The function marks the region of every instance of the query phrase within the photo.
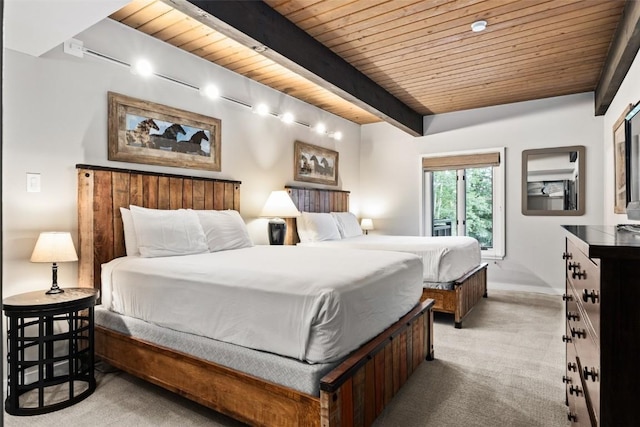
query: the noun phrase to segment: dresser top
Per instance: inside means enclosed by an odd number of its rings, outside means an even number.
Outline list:
[[[579,239],[584,245],[588,246],[588,256],[595,258],[633,258],[640,259],[640,231],[627,231],[624,227],[616,226],[592,225],[563,225],[562,227],[570,233],[569,238],[575,239]]]

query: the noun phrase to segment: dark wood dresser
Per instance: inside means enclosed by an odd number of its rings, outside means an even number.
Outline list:
[[[566,344],[566,373],[562,380],[566,383],[568,416],[573,425],[586,426],[640,426],[640,316],[640,233],[622,230],[615,226],[562,226],[567,232],[565,251],[563,257],[566,261],[566,293],[562,296],[566,303],[566,334],[562,337]]]

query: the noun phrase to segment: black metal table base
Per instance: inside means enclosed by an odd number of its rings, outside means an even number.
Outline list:
[[[96,387],[94,372],[94,298],[82,299],[43,306],[5,306],[5,313],[8,318],[8,346],[7,361],[8,368],[7,397],[5,401],[5,411],[12,415],[38,415],[62,409],[77,403],[92,394]]]

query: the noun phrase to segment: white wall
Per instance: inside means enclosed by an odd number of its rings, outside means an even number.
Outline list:
[[[212,102],[199,96],[198,91],[156,78],[145,80],[130,73],[128,68],[87,56],[80,58],[64,54],[61,45],[38,58],[5,49],[3,132],[4,252],[3,256],[4,296],[49,287],[51,278],[51,265],[31,264],[29,258],[39,232],[48,230],[71,231],[77,244],[76,181],[75,164],[89,164],[242,180],[241,211],[255,244],[267,244],[266,220],[257,218],[270,192],[293,182],[293,143],[298,140],[337,150],[340,156],[339,187],[354,191],[353,205],[358,204],[360,126],[287,96],[108,19],[76,36],[86,47],[128,62],[140,56],[146,56],[161,73],[200,87],[210,80],[218,84],[223,94],[249,103],[266,102],[275,111],[291,110],[299,121],[313,124],[322,120],[329,130],[340,130],[344,136],[340,142],[313,133],[306,127],[295,124],[285,125],[274,117],[259,117],[244,107],[222,100]],[[222,122],[222,170],[220,173],[107,161],[107,94],[109,90],[146,100],[219,118]],[[60,265],[59,282],[64,288],[77,285],[77,262]],[[26,193],[26,172],[41,173],[43,190],[39,193]]]
[[[489,263],[489,288],[503,287],[544,292],[559,293],[564,289],[563,235],[560,225],[602,223],[602,117],[594,117],[594,102],[592,94],[574,95],[446,114],[428,118],[426,136],[414,138],[385,123],[362,126],[360,177],[360,204],[362,215],[372,217],[377,230],[382,233],[407,235],[420,234],[422,191],[421,155],[428,154],[506,146],[506,256],[504,260]],[[559,217],[525,216],[521,214],[521,158],[523,150],[572,145],[586,145],[586,212],[584,216]]]
[[[635,105],[640,99],[640,54],[637,54],[635,59],[623,82],[610,105],[604,117],[603,138],[603,159],[604,181],[604,199],[603,203],[604,215],[604,223],[610,225],[622,223],[636,223],[639,221],[628,220],[626,214],[614,214],[614,167],[613,126],[620,116],[625,108],[630,104]]]

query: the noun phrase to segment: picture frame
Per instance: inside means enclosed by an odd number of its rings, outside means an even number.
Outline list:
[[[108,160],[154,165],[216,171],[221,171],[221,120],[200,114],[179,109],[165,105],[142,100],[113,92],[108,92]]]
[[[295,141],[294,146],[294,180],[299,181],[330,185],[338,185],[339,153],[336,151],[310,144],[299,141]]]
[[[629,104],[624,110],[620,117],[616,121],[613,126],[614,182],[614,213],[619,214],[626,214],[627,197],[626,174],[627,176],[626,163],[626,116],[632,108],[632,104]]]

